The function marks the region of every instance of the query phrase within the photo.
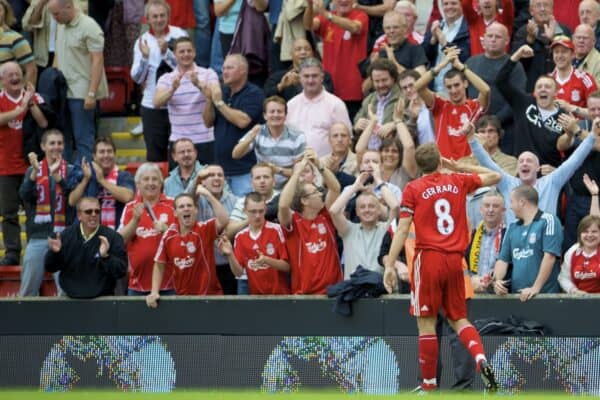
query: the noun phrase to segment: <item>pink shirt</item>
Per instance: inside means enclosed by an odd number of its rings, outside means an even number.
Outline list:
[[[314,149],[320,158],[331,153],[332,149],[328,141],[328,133],[329,129],[333,123],[340,122],[344,123],[352,133],[352,127],[348,112],[344,103],[341,99],[323,89],[323,91],[316,97],[312,99],[307,98],[303,92],[292,98],[288,103],[288,111],[286,123],[304,133],[306,137],[306,146]]]

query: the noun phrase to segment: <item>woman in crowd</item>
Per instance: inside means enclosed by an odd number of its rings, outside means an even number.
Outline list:
[[[579,224],[577,230],[577,236],[578,242],[575,244],[566,252],[558,279],[561,287],[566,293],[575,294],[600,293],[600,218],[599,189],[597,183],[584,174],[584,182],[592,197],[590,214],[582,219]]]
[[[398,101],[394,110],[393,119],[396,124],[396,135],[382,137],[383,141],[380,147],[382,176],[383,180],[387,182],[395,185],[402,189],[408,182],[416,177],[417,169],[415,159],[415,143],[405,123],[402,118],[404,111],[404,101]],[[367,150],[370,137],[374,134],[374,130],[377,122],[377,117],[371,106],[368,111],[369,119],[369,123],[363,132],[356,145],[356,152],[361,159],[363,153]]]
[[[171,224],[175,223],[173,201],[162,193],[163,179],[161,171],[155,163],[144,163],[138,169],[135,176],[137,192],[135,199],[127,204],[123,212],[119,231],[127,246],[129,265],[128,295],[144,295],[149,293],[152,287],[152,274],[154,263],[154,258],[162,235]],[[161,287],[161,294],[174,294],[171,271],[167,269]]]

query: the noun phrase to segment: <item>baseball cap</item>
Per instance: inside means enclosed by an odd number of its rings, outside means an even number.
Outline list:
[[[562,35],[558,36],[556,36],[553,40],[551,45],[551,49],[552,49],[557,46],[562,46],[567,48],[571,50],[574,50],[574,45],[572,41],[569,37]]]

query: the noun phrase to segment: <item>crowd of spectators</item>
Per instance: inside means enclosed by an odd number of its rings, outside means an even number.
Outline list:
[[[417,7],[408,0],[285,0],[186,0],[114,1],[109,11],[129,25],[132,13],[139,13],[138,36],[128,50],[131,78],[141,87],[141,126],[148,157],[133,176],[118,168],[114,141],[97,133],[98,101],[108,96],[105,55],[116,39],[97,1],[47,0],[32,0],[15,26],[16,1],[0,0],[0,205],[5,253],[0,265],[22,265],[20,296],[37,296],[45,271],[54,273],[59,292],[75,298],[114,294],[146,295],[149,307],[157,307],[160,296],[223,294],[325,294],[327,287],[349,277],[360,266],[380,275],[398,220],[404,186],[419,176],[414,151],[425,143],[435,142],[448,168],[469,174],[484,167],[502,175],[496,186],[477,189],[467,200],[466,208],[471,227],[471,242],[464,256],[465,284],[476,293],[518,293],[524,302],[540,293],[600,293],[600,215],[597,183],[600,179],[600,95],[597,84],[600,74],[600,3],[593,0],[575,1],[577,8],[548,0],[435,0],[424,32],[417,31]],[[409,239],[395,266],[400,281],[397,291],[406,294],[415,243]],[[270,22],[268,58],[257,37],[240,34],[259,17]],[[27,244],[22,262],[18,214],[20,205],[27,215]],[[47,90],[55,84],[64,106],[57,110]],[[165,176],[156,162],[170,162],[170,172]]]

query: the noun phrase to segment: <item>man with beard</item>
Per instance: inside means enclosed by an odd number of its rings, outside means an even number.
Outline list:
[[[179,194],[185,192],[192,193],[195,186],[198,173],[206,167],[197,160],[197,152],[193,143],[190,138],[182,138],[175,141],[171,147],[171,156],[178,166],[171,170],[169,176],[165,179],[164,186],[164,193],[169,197],[174,198]]]

